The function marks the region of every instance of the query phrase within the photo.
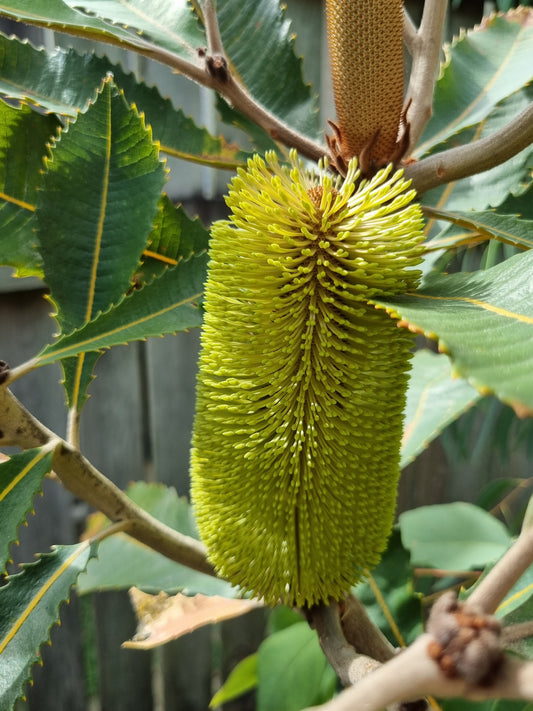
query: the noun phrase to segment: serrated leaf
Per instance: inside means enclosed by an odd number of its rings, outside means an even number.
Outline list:
[[[109,311],[102,314],[82,328],[48,346],[35,360],[35,367],[43,365],[84,352],[104,349],[136,340],[143,340],[149,337],[184,331],[201,325],[203,316],[199,304],[202,297],[208,258],[206,254],[179,263],[174,269],[169,269],[153,281],[125,298]]]
[[[134,586],[148,592],[158,592],[162,590],[170,593],[180,591],[228,597],[236,597],[237,591],[226,582],[198,572],[174,562],[124,534],[118,533],[100,543],[97,560],[91,562],[85,575],[79,580],[79,590],[83,593],[100,590],[129,588]],[[132,500],[160,521],[184,534],[198,538],[191,509],[186,500],[178,497],[175,489],[159,484],[147,484],[143,482],[136,482],[126,492]],[[106,518],[101,514],[95,514],[90,523],[89,534],[93,535],[106,525]]]
[[[408,387],[405,413],[404,430],[401,453],[401,466],[403,467],[415,459],[442,430],[479,399],[479,395],[466,381],[452,377],[450,363],[448,357],[435,354],[428,350],[422,350],[415,354]]]
[[[468,274],[443,275],[432,278],[425,286],[414,293],[398,297],[393,300],[375,302],[410,327],[439,342],[439,349],[451,357],[454,374],[465,378],[483,394],[492,393],[513,407],[518,414],[525,415],[533,412],[533,251],[514,256],[493,268]]]
[[[169,100],[162,98],[157,88],[138,82],[133,74],[125,72],[120,66],[94,54],[80,54],[72,49],[57,48],[50,52],[35,48],[29,43],[0,34],[0,92],[7,96],[38,105],[47,111],[73,117],[87,110],[89,103],[95,100],[96,91],[105,76],[112,72],[115,82],[124,93],[129,104],[134,104],[143,112],[146,122],[152,128],[154,139],[160,142],[160,150],[172,156],[217,167],[234,168],[243,163],[246,157],[237,145],[228,143],[223,137],[215,137],[204,128],[198,126]]]
[[[217,13],[223,44],[233,70],[257,101],[294,128],[312,137],[317,137],[318,104],[309,87],[303,80],[301,59],[296,57],[294,51],[294,38],[291,26],[281,9],[279,0],[263,0],[259,3],[255,0],[217,0]]]
[[[485,119],[497,103],[533,79],[533,66],[531,62],[531,52],[533,37],[532,11],[524,8],[504,16],[493,15],[484,19],[481,24],[463,34],[449,46],[447,60],[437,84],[433,104],[433,113],[414,155],[418,157],[464,128],[474,125]]]
[[[30,4],[27,0],[10,0],[6,2],[0,0],[0,14],[13,20],[44,27],[51,28],[57,31],[69,33],[115,44],[127,44],[135,46],[137,38],[124,28],[118,27],[112,29],[99,18],[82,15],[69,7],[61,0],[32,0]]]
[[[483,210],[489,207],[498,207],[504,203],[510,195],[519,195],[527,190],[532,180],[531,168],[533,156],[533,146],[529,146],[502,164],[488,170],[424,193],[423,199],[424,205],[453,210]],[[533,85],[528,85],[500,102],[482,122],[475,129],[467,129],[454,136],[448,143],[439,144],[432,153],[451,147],[463,145],[485,138],[504,127],[533,101]],[[511,212],[507,208],[504,212]]]
[[[455,571],[479,568],[499,558],[507,549],[511,542],[511,537],[503,524],[492,516],[478,507],[465,502],[420,507],[400,514],[399,523],[403,546],[410,551],[412,564]]]
[[[84,324],[119,300],[128,288],[151,229],[165,177],[165,172],[150,134],[135,110],[130,108],[109,77],[104,83],[96,102],[59,136],[47,161],[41,197],[38,207],[39,243],[45,279],[51,290],[51,297],[57,309],[56,317],[63,333],[68,333]],[[85,399],[85,391],[91,379],[95,356],[89,356],[65,367],[65,385],[69,405],[80,409]]]
[[[296,711],[322,703],[332,696],[336,685],[336,678],[320,647],[316,633],[306,622],[300,622],[270,636],[259,647],[257,672],[258,676],[257,711]]]
[[[193,596],[187,596],[180,593],[171,597],[163,592],[152,595],[133,587],[128,592],[137,617],[137,630],[133,638],[121,644],[124,648],[135,649],[150,649],[160,646],[202,627],[208,625],[241,616],[263,605],[256,600],[246,599],[231,599],[226,597],[197,594]]]
[[[50,629],[59,619],[59,608],[61,603],[69,598],[70,590],[94,553],[96,548],[87,541],[76,545],[55,547],[51,553],[41,555],[36,562],[22,566],[22,572],[10,577],[7,584],[0,589],[0,709],[11,709],[22,693],[25,682],[29,680],[32,666],[39,658],[39,649],[49,638]]]
[[[502,214],[492,211],[470,211],[466,212],[460,211],[441,210],[427,207],[424,214],[433,218],[446,220],[460,227],[470,230],[487,239],[492,239],[524,249],[531,249],[533,245],[533,220],[526,220],[517,215]]]
[[[188,0],[175,0],[171,3],[166,0],[64,0],[65,5],[79,12],[80,18],[90,18],[97,17],[106,27],[109,34],[116,35],[117,39],[122,39],[127,28],[131,43],[135,43],[135,36],[138,35],[180,56],[196,62],[198,48],[206,46],[206,40],[193,13]]]
[[[180,261],[189,259],[193,255],[207,251],[209,240],[209,233],[198,218],[193,219],[189,218],[182,206],[174,206],[167,195],[162,195],[159,204],[159,211],[154,221],[154,227],[148,239],[147,247],[144,251],[142,264],[137,273],[135,280],[136,284],[143,284],[150,281],[170,265],[177,265]]]
[[[0,264],[15,267],[18,276],[41,275],[41,259],[35,243],[35,206],[37,195],[37,188],[41,181],[42,160],[46,151],[46,145],[60,124],[55,117],[39,115],[25,106],[19,107],[12,106],[0,101]]]
[[[245,694],[256,688],[258,683],[257,668],[258,655],[255,653],[241,660],[232,670],[226,680],[210,701],[209,708],[216,708]]]
[[[52,452],[47,448],[30,449],[20,454],[14,454],[9,460],[0,463],[0,572],[4,572],[6,563],[9,557],[9,545],[17,539],[17,528],[25,519],[28,512],[32,510],[32,504],[34,496],[41,491],[44,476],[51,471],[52,463]]]

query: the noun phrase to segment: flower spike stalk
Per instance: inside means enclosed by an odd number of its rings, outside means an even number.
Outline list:
[[[356,160],[350,162],[346,178],[330,177],[324,164],[316,172],[305,170],[293,151],[290,166],[280,165],[274,154],[253,157],[231,182],[228,200],[231,218],[213,225],[192,454],[192,493],[200,534],[208,548],[210,559],[223,577],[274,604],[282,602],[303,607],[343,596],[367,568],[376,565],[392,527],[399,467],[399,446],[412,336],[367,302],[370,298],[389,296],[417,287],[422,238],[422,215],[406,180],[389,165],[370,180],[361,180]]]

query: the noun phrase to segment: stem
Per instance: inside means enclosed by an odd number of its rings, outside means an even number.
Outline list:
[[[379,711],[399,700],[411,700],[429,695],[446,698],[460,697],[473,700],[482,700],[494,698],[509,698],[533,700],[533,662],[524,662],[510,658],[506,659],[497,679],[489,686],[475,686],[459,679],[451,679],[444,676],[435,662],[428,656],[427,648],[432,639],[431,635],[425,634],[420,637],[408,648],[364,678],[356,685],[342,692],[331,701],[319,707],[321,711]]]
[[[420,26],[414,37],[410,33],[411,51],[413,59],[409,84],[406,97],[407,119],[410,125],[410,140],[407,156],[416,145],[424,129],[432,114],[432,109],[434,89],[438,75],[444,26],[446,18],[447,6],[447,0],[426,0]]]
[[[523,531],[510,549],[479,582],[472,592],[468,599],[469,604],[481,608],[486,614],[493,614],[508,592],[533,562],[533,528],[528,528]]]
[[[442,184],[461,179],[490,169],[501,164],[529,146],[533,141],[533,103],[504,127],[487,137],[466,145],[450,149],[425,158],[404,168],[405,177],[412,180],[413,187],[417,190],[419,195]]]
[[[413,54],[415,42],[417,37],[417,30],[415,25],[408,13],[404,7],[404,43],[406,47],[411,55]]]
[[[0,387],[0,446],[17,445],[25,449],[47,445],[54,446],[53,468],[65,487],[75,495],[101,511],[113,522],[122,522],[130,535],[170,559],[206,574],[216,576],[215,571],[207,560],[205,548],[199,541],[176,531],[160,522],[138,506],[76,450],[49,430],[28,412],[6,387]]]
[[[224,55],[224,51],[215,10],[212,0],[204,0],[203,5],[204,22],[208,43],[208,50],[211,55],[216,54]]]

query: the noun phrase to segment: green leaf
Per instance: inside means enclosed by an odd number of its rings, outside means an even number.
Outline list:
[[[0,608],[4,613],[0,617],[0,709],[11,709],[16,701],[22,694],[24,684],[30,677],[32,665],[39,660],[39,650],[42,644],[48,641],[51,626],[59,621],[59,608],[61,603],[69,598],[70,590],[94,553],[96,548],[87,541],[76,545],[55,547],[51,553],[41,555],[35,563],[24,565],[22,572],[9,578],[8,583],[0,589]]]
[[[42,483],[45,475],[51,471],[52,453],[49,449],[41,448],[28,450],[20,454],[15,454],[7,461],[0,464],[0,572],[4,572],[6,563],[9,557],[9,545],[17,539],[17,528],[25,519],[28,512],[32,510],[32,504],[34,496],[41,491]]]
[[[160,47],[164,47],[177,55],[196,62],[198,48],[206,45],[205,35],[201,31],[188,0],[174,0],[170,3],[159,0],[64,0],[65,5],[79,11],[79,19],[98,17],[106,27],[108,33],[114,35],[119,39],[123,39],[126,28],[131,43],[135,44],[136,35],[143,37],[144,41],[148,40]]]
[[[25,106],[16,107],[0,102],[0,259],[2,264],[15,267],[18,276],[41,275],[41,258],[36,247],[35,224],[35,206],[37,195],[37,189],[41,181],[42,160],[51,137],[56,132],[59,122],[55,117],[40,115]]]
[[[220,595],[233,598],[237,592],[227,582],[198,572],[174,562],[124,534],[118,533],[106,539],[100,543],[97,560],[92,561],[88,567],[86,575],[79,579],[79,589],[82,593],[110,589],[125,589],[134,586],[148,592],[157,592],[161,590],[172,592],[202,593],[208,595]],[[133,501],[160,521],[183,534],[198,538],[191,508],[184,498],[179,498],[175,489],[159,484],[150,484],[138,482],[129,487],[126,493]],[[93,535],[98,532],[108,523],[102,514],[95,514],[90,524],[89,533]]]
[[[259,647],[257,671],[258,675],[257,711],[295,711],[323,703],[333,696],[336,684],[336,676],[326,659],[320,647],[315,630],[310,629],[306,622],[300,622],[270,636]]]
[[[48,346],[35,360],[35,367],[47,364],[84,352],[104,349],[136,340],[143,340],[149,337],[184,331],[201,325],[203,315],[199,306],[202,296],[208,257],[204,254],[179,263],[174,269],[168,269],[161,276],[139,290],[135,290],[115,307],[100,316],[82,328]]]
[[[82,55],[72,49],[58,48],[50,52],[34,48],[31,44],[0,35],[0,92],[7,96],[35,104],[51,112],[73,117],[80,111],[84,112],[96,97],[96,92],[104,77],[112,72],[115,82],[124,92],[127,101],[142,110],[147,124],[151,126],[155,140],[159,141],[161,151],[176,157],[218,167],[235,168],[244,162],[245,156],[237,145],[228,143],[223,137],[214,137],[204,128],[200,128],[168,99],[163,99],[156,88],[137,81],[133,74],[124,72],[120,65],[111,63],[107,58],[89,54]]]
[[[531,163],[533,156],[533,146],[529,146],[504,163],[489,170],[426,192],[423,197],[424,204],[451,210],[483,210],[489,207],[496,207],[505,202],[510,195],[520,195],[532,184]],[[529,85],[511,95],[499,103],[476,129],[466,129],[455,136],[449,141],[453,146],[466,144],[486,137],[505,126],[533,101],[533,85]],[[451,147],[444,143],[437,146],[433,153]],[[501,212],[514,212],[508,208]]]
[[[450,363],[448,357],[435,354],[428,350],[421,350],[415,354],[408,387],[405,413],[404,430],[401,453],[401,467],[405,466],[415,459],[444,428],[478,400],[479,395],[466,381],[452,377]]]
[[[481,24],[463,34],[451,44],[447,52],[447,60],[437,84],[433,104],[433,113],[415,153],[417,158],[429,151],[433,146],[446,140],[464,128],[477,124],[486,118],[498,102],[527,84],[533,77],[533,66],[531,62],[531,49],[533,41],[533,29],[526,11],[505,16],[492,15]]]
[[[175,265],[181,261],[189,259],[193,255],[207,251],[209,240],[209,233],[198,218],[191,220],[181,206],[175,207],[167,196],[163,195],[160,200],[158,213],[154,221],[154,228],[149,237],[147,248],[143,253],[143,262],[136,276],[136,283],[142,284],[151,281],[153,277],[160,275],[169,264]]]
[[[233,700],[254,689],[258,683],[257,667],[258,663],[258,653],[248,656],[238,663],[230,673],[227,679],[213,697],[208,708],[214,708]]]
[[[226,0],[217,0],[217,13],[223,44],[232,68],[254,98],[262,105],[296,129],[313,137],[317,137],[318,104],[309,87],[303,80],[301,59],[294,55],[294,37],[290,23],[285,17],[278,0]]]
[[[511,537],[503,524],[486,512],[471,504],[463,502],[421,507],[401,514],[399,518],[403,546],[410,551],[412,565],[428,566],[450,571],[468,570],[482,567],[500,557],[507,549],[511,542]]]
[[[0,15],[16,20],[39,26],[47,27],[58,31],[107,42],[112,44],[127,45],[134,47],[139,45],[138,37],[126,28],[119,26],[112,27],[101,19],[95,16],[84,15],[71,8],[61,0],[32,0],[30,4],[27,0],[10,0],[6,2],[0,0]]]
[[[472,231],[488,239],[492,239],[524,249],[531,249],[533,245],[533,220],[526,220],[517,215],[510,215],[500,214],[494,211],[468,212],[454,211],[426,208],[425,215],[433,218],[446,220],[458,226]]]
[[[533,301],[531,297],[533,280],[533,252],[529,251],[510,258],[501,264],[483,271],[434,277],[418,292],[399,297],[387,302],[376,302],[412,328],[439,342],[439,349],[449,355],[453,363],[453,373],[466,379],[483,394],[491,393],[512,406],[521,416],[533,411]]]
[[[130,108],[111,80],[107,78],[95,103],[59,136],[46,163],[41,199],[38,206],[39,241],[45,279],[51,290],[51,297],[58,310],[56,317],[63,333],[68,333],[94,318],[120,299],[128,288],[151,230],[165,176],[165,172],[150,134],[135,110]],[[65,366],[65,384],[69,405],[80,409],[86,397],[85,392],[91,379],[95,356],[87,356]]]

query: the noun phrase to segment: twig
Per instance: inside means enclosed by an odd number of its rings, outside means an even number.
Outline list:
[[[411,53],[413,58],[409,84],[406,97],[407,117],[410,127],[410,143],[407,155],[413,150],[431,116],[435,83],[437,78],[440,61],[442,40],[447,8],[447,0],[426,0],[419,29],[414,37],[411,36]]]
[[[311,626],[317,631],[320,644],[330,663],[344,686],[351,686],[381,665],[379,661],[365,653],[356,651],[346,640],[342,631],[339,613],[339,606],[335,601],[328,605],[321,605],[311,608],[308,614]]]
[[[405,167],[404,171],[405,177],[412,180],[413,186],[419,194],[443,184],[464,178],[490,169],[503,163],[530,145],[533,141],[533,103],[504,127],[487,137],[466,145],[450,149],[428,157]]]
[[[416,144],[432,114],[432,107],[435,83],[437,78],[440,61],[443,31],[446,17],[447,5],[446,0],[427,0],[424,5],[423,13],[419,29],[412,35],[413,27],[409,28],[410,33],[411,52],[413,59],[408,90],[406,95],[407,117],[410,124],[410,144],[408,154]]]
[[[208,44],[208,52],[211,54],[219,54],[223,55],[224,51],[215,10],[212,0],[204,0],[203,5],[204,22]]]
[[[404,44],[412,56],[417,35],[417,29],[408,12],[406,8],[404,8]]]
[[[470,604],[480,607],[485,613],[493,614],[508,592],[533,562],[533,528],[528,528],[523,531],[510,549],[479,582],[467,600]]]
[[[204,546],[197,540],[184,535],[165,525],[139,507],[76,450],[49,430],[28,412],[6,387],[0,387],[0,446],[16,445],[25,449],[47,445],[53,442],[55,449],[52,464],[54,470],[66,488],[77,496],[104,513],[112,522],[124,522],[124,526],[130,535],[170,559],[206,574],[216,576],[215,572],[207,560]]]

